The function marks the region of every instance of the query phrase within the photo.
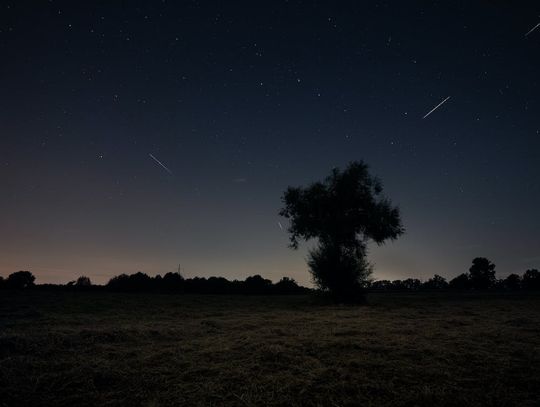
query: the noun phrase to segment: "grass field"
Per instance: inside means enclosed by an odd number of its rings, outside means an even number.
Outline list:
[[[176,405],[195,406],[380,406],[540,406],[540,294],[487,294],[481,295],[435,294],[372,294],[368,306],[352,307],[321,304],[311,297],[297,296],[286,297],[143,295],[106,293],[0,292],[0,406],[172,406]]]

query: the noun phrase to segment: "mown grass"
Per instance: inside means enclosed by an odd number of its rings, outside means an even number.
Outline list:
[[[471,406],[538,406],[540,394],[540,296],[535,294],[372,294],[367,306],[353,307],[322,304],[310,297],[298,296],[285,297],[144,295],[105,293],[29,292],[20,293],[0,292],[0,406],[217,406]]]

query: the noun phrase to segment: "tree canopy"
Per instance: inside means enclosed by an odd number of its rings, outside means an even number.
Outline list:
[[[352,248],[361,247],[368,238],[381,245],[386,239],[395,239],[404,232],[400,216],[399,208],[392,205],[390,201],[382,195],[383,188],[380,180],[370,175],[367,164],[360,161],[350,163],[343,172],[335,167],[329,176],[322,182],[316,182],[305,188],[299,187],[289,187],[284,194],[282,199],[284,206],[280,211],[280,215],[290,220],[290,226],[288,230],[290,234],[291,247],[298,248],[300,238],[306,240],[317,238],[323,242],[336,243]]]

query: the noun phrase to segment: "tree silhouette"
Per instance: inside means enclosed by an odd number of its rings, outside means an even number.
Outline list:
[[[9,275],[6,281],[6,286],[10,288],[21,289],[28,288],[34,285],[35,278],[30,271],[19,271]]]
[[[372,268],[366,258],[367,243],[371,240],[380,245],[388,239],[396,239],[404,232],[399,211],[382,193],[383,189],[380,181],[369,173],[367,165],[363,161],[350,163],[343,172],[336,168],[323,182],[317,182],[305,187],[288,187],[282,198],[284,206],[278,214],[290,220],[290,248],[298,249],[300,239],[306,240],[317,239],[319,244],[309,252],[308,264],[315,283],[321,289],[330,291],[337,299],[348,301],[357,299],[360,291],[367,284]]]
[[[469,270],[470,276],[470,280],[471,284],[474,289],[485,289],[489,288],[493,286],[496,280],[495,275],[495,265],[491,261],[486,258],[481,257],[477,257],[471,262],[473,263]]]

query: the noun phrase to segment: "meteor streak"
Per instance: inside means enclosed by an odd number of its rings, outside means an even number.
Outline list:
[[[426,118],[437,109],[448,100],[450,99],[450,96],[449,96],[446,98],[436,106],[423,117],[424,120]]]
[[[151,154],[148,155],[159,165],[171,175],[173,175],[172,171],[171,171],[160,161],[154,156]]]

